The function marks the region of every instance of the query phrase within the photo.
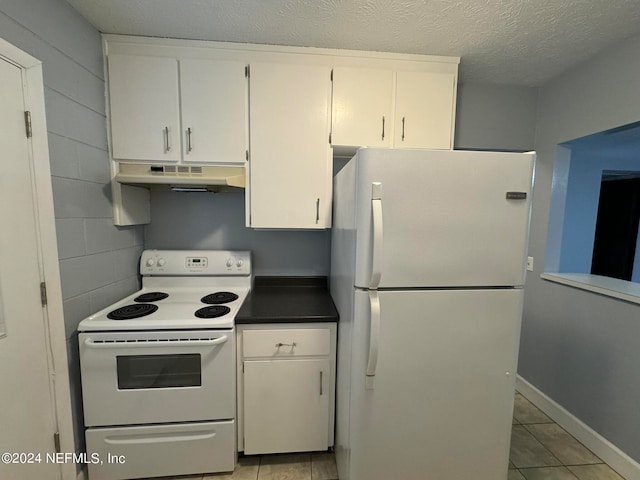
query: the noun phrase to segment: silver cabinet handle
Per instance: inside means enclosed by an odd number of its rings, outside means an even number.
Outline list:
[[[288,346],[293,348],[297,346],[298,345],[294,342],[290,343],[291,344],[286,343],[282,343],[280,342],[275,344],[276,348],[279,348],[284,346]]]
[[[316,219],[315,223],[318,224],[319,222],[319,208],[320,200],[321,199],[317,198],[316,203]]]
[[[191,152],[193,148],[192,147],[192,130],[189,126],[189,128],[187,128],[187,153]]]
[[[385,117],[383,114],[382,119],[382,129],[381,140],[384,140],[385,136]]]
[[[402,117],[402,129],[401,140],[404,141],[405,137],[405,117]]]
[[[324,372],[320,371],[320,394],[322,397],[323,393],[323,373]]]
[[[165,125],[164,130],[165,149],[165,153],[170,151],[171,149],[170,141],[169,136],[169,127]]]

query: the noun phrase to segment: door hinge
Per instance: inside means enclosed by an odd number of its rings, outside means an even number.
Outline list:
[[[54,438],[54,444],[56,453],[61,453],[60,439],[60,435],[59,432],[55,432],[53,436]]]
[[[332,142],[332,136],[330,132],[329,137],[329,144],[333,143]]]
[[[247,65],[245,67],[245,77],[248,78],[250,77],[250,67],[251,66]]]
[[[330,80],[333,81],[333,70],[332,68],[330,75]]]
[[[41,302],[42,306],[46,306],[47,304],[47,295],[46,284],[45,282],[41,282],[40,284],[40,288]]]
[[[249,161],[249,153],[247,149],[245,152],[246,161]]]
[[[26,134],[27,138],[31,138],[32,136],[32,126],[31,115],[30,111],[26,111],[24,112],[25,124]]]

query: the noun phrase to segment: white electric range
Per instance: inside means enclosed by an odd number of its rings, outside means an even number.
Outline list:
[[[231,251],[145,250],[141,257],[142,289],[83,320],[78,326],[87,455],[97,454],[102,461],[88,464],[90,480],[116,480],[160,476],[233,471],[236,459],[235,394],[235,316],[251,287],[251,257],[248,251]],[[109,458],[125,459],[125,462],[107,462]]]

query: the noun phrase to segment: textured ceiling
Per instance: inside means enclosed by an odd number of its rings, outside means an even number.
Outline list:
[[[208,40],[423,54],[461,56],[460,75],[462,81],[501,83],[536,86],[614,43],[640,31],[640,0],[299,0],[67,0],[101,32],[124,34]]]

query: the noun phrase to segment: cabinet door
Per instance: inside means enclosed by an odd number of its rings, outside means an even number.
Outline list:
[[[247,118],[247,101],[248,87],[244,62],[199,60],[180,60],[180,80],[182,107],[182,130],[185,162],[208,162],[238,164],[244,165],[246,160],[248,119]]]
[[[258,454],[326,450],[328,446],[330,377],[329,359],[244,361],[244,454]]]
[[[448,73],[407,72],[397,72],[396,83],[396,103],[394,147],[446,149],[452,148],[452,136],[454,112],[455,84],[455,75]]]
[[[112,156],[117,159],[153,161],[178,161],[181,155],[179,113],[178,68],[177,60],[168,58],[122,55],[108,55],[108,74],[112,147]]]
[[[335,151],[340,146],[358,147],[362,146],[387,147],[391,145],[391,135],[393,88],[393,72],[389,70],[382,70],[358,68],[339,68],[333,69],[332,129],[332,143]]]
[[[329,67],[309,65],[277,64],[259,64],[251,64],[250,83],[250,143],[251,149],[250,172],[250,223],[253,228],[303,228],[307,229],[330,228],[331,222],[332,155],[329,140],[329,127],[331,84]]]

